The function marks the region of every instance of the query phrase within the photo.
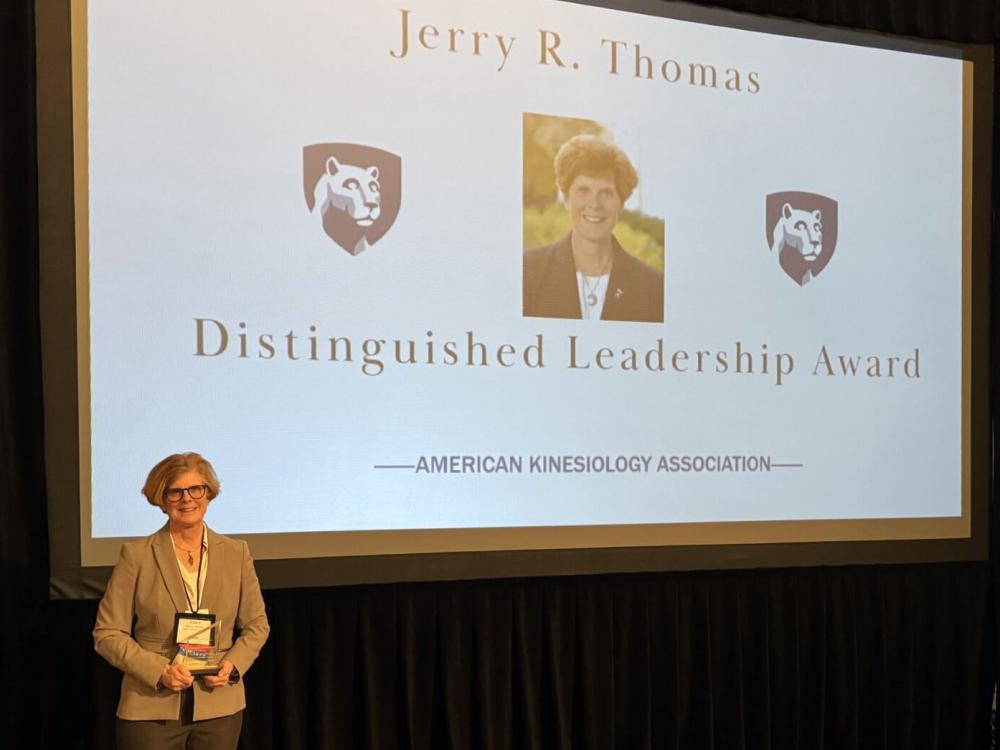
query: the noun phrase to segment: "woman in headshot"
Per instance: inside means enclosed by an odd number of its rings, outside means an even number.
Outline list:
[[[264,645],[269,629],[259,584],[247,544],[212,532],[203,521],[209,504],[219,494],[220,484],[212,465],[197,452],[169,455],[151,469],[141,493],[168,518],[166,524],[150,537],[124,544],[99,608],[93,636],[97,653],[124,673],[117,713],[118,748],[236,748],[241,728],[245,697],[242,679]],[[222,652],[217,673],[197,676],[177,661],[176,624],[179,612],[215,615],[217,648]]]
[[[523,315],[533,317],[568,318],[659,322],[663,320],[663,275],[625,252],[612,233],[625,204],[638,183],[637,173],[625,153],[618,147],[596,136],[579,134],[560,146],[554,161],[557,184],[572,222],[572,231],[559,242],[525,252],[523,262]]]

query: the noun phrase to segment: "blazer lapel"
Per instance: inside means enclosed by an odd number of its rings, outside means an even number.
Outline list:
[[[184,587],[169,535],[168,525],[164,527],[155,535],[152,546],[155,559],[165,586],[174,604],[176,611],[183,612],[188,610],[188,605],[184,590]]]
[[[554,292],[551,296],[554,314],[545,317],[576,318],[582,318],[582,313],[580,308],[579,293],[575,264],[572,253],[571,233],[555,244],[550,263],[550,267],[547,271],[554,287]]]
[[[633,301],[630,296],[634,286],[628,256],[617,240],[612,235],[613,251],[613,261],[601,317],[602,320],[631,320],[629,313]]]
[[[225,546],[217,534],[210,529],[207,529],[208,553],[208,569],[202,595],[201,607],[218,614],[215,609],[215,604],[218,600],[225,569]]]

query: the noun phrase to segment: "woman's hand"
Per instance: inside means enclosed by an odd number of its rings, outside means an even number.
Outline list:
[[[223,660],[220,665],[220,671],[215,675],[207,675],[203,676],[203,682],[209,687],[213,688],[227,686],[229,683],[230,674],[235,666],[229,660]]]
[[[191,686],[194,678],[188,669],[182,665],[171,662],[166,665],[159,679],[159,683],[172,691],[177,692]]]

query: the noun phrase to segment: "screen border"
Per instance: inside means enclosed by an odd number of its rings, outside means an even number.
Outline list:
[[[745,14],[676,2],[572,0],[580,4],[741,29],[954,58],[965,60],[963,223],[963,514],[961,518],[669,525],[634,527],[580,527],[315,533],[296,535],[301,557],[274,559],[276,535],[247,535],[263,585],[274,588],[386,582],[685,570],[981,560],[988,555],[988,514],[993,482],[990,418],[990,226],[992,173],[993,47],[926,41]],[[82,564],[82,534],[89,534],[89,399],[87,253],[88,222],[86,102],[86,0],[64,0],[36,5],[40,297],[45,418],[45,442],[51,560],[50,595],[56,599],[100,596],[111,566]],[[98,558],[110,563],[124,539],[97,540]],[[372,542],[404,550],[404,554],[371,554]],[[336,556],[316,556],[316,550],[336,548]],[[613,540],[625,528],[628,546]]]

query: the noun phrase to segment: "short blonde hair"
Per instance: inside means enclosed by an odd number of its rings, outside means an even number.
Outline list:
[[[196,470],[201,474],[208,488],[208,498],[212,501],[220,492],[220,483],[216,473],[210,462],[198,453],[192,452],[184,452],[167,456],[156,464],[149,473],[141,491],[151,505],[163,508],[164,494],[169,484],[180,475],[191,470]]]
[[[557,184],[563,196],[567,196],[573,181],[581,174],[594,177],[610,173],[622,203],[628,200],[638,183],[638,175],[630,160],[621,148],[597,136],[591,135],[577,135],[564,143],[557,152],[554,162]]]

